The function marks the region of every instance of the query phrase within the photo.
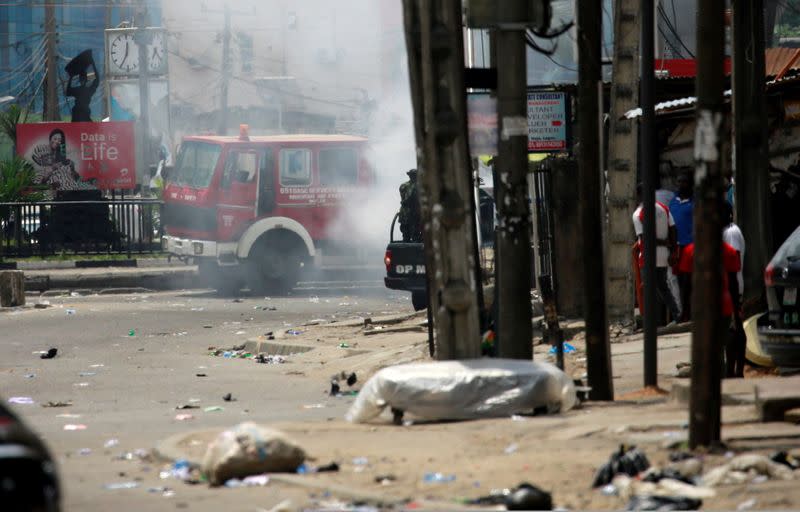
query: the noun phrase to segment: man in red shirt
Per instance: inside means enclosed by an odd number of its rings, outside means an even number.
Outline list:
[[[738,251],[726,243],[722,241],[722,265],[723,269],[722,286],[722,297],[721,304],[722,314],[726,322],[731,325],[731,332],[725,344],[725,362],[726,374],[727,378],[738,377],[743,377],[745,354],[746,337],[735,335],[742,323],[737,274],[741,269],[741,262]],[[694,243],[687,245],[678,264],[678,271],[691,274],[693,266]]]

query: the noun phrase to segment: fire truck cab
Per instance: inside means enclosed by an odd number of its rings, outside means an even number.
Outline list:
[[[192,136],[184,138],[172,173],[165,185],[163,219],[165,235],[161,241],[164,251],[177,257],[197,262],[202,273],[213,279],[216,288],[237,289],[245,284],[248,288],[283,293],[296,284],[303,271],[315,266],[323,266],[326,251],[341,254],[341,247],[354,244],[341,240],[333,240],[331,234],[334,223],[342,223],[344,218],[340,214],[347,203],[374,184],[374,177],[365,157],[367,140],[361,137],[338,135],[308,135],[248,136],[244,127],[239,137],[209,136]],[[336,232],[348,231],[338,224]]]

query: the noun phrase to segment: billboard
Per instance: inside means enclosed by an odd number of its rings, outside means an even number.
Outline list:
[[[50,122],[48,123],[18,124],[17,129],[17,151],[19,155],[32,163],[36,171],[35,183],[49,187],[51,191],[108,189],[133,189],[136,181],[134,122],[82,122],[76,123]]]
[[[567,129],[569,122],[567,101],[568,97],[565,92],[528,92],[528,128],[529,132],[528,147],[528,152],[568,151],[568,133]]]

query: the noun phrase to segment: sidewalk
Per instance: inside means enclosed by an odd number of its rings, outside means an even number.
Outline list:
[[[188,265],[176,259],[169,261],[165,258],[140,258],[128,260],[108,260],[22,261],[16,263],[16,269],[25,272],[26,292],[45,292],[49,290],[97,290],[136,289],[167,290],[197,287],[197,266]]]
[[[417,505],[450,503],[450,508],[463,506],[464,500],[489,494],[494,489],[510,488],[527,481],[553,493],[554,505],[576,510],[623,509],[627,500],[589,489],[596,470],[621,443],[635,444],[645,451],[653,466],[665,465],[673,446],[685,446],[688,421],[687,404],[654,395],[637,400],[624,400],[625,395],[642,388],[642,338],[641,334],[628,336],[611,347],[617,401],[612,403],[592,402],[562,415],[414,424],[397,427],[387,417],[374,424],[351,424],[338,417],[325,422],[290,422],[268,425],[285,431],[314,458],[312,464],[340,463],[341,471],[333,473],[275,475],[272,484],[298,486],[313,496],[325,491],[342,499],[373,504],[380,507],[416,501]],[[284,343],[317,347],[289,357],[296,366],[291,378],[316,379],[322,384],[335,371],[357,371],[359,386],[380,367],[410,360],[425,360],[425,333],[389,332],[367,336],[363,320],[303,327],[299,336],[283,336],[262,346],[267,352]],[[722,438],[735,453],[756,452],[768,455],[778,448],[800,452],[800,426],[782,422],[761,423],[758,409],[752,404],[724,406]],[[790,481],[769,481],[716,488],[716,497],[704,500],[704,509],[733,509],[753,497],[757,502],[755,508],[795,508],[800,501],[800,489]],[[166,461],[183,459],[199,465],[207,446],[221,430],[188,430],[158,443],[153,452]],[[676,362],[689,360],[690,335],[686,333],[659,337],[659,384],[669,390],[674,379],[682,389],[688,382],[670,377]],[[737,381],[725,385],[726,394],[751,393],[756,381],[759,388],[798,394],[798,380],[769,378]],[[584,341],[575,339],[576,352],[566,356],[568,373],[577,378],[585,371]],[[450,482],[434,484],[424,482],[423,475],[431,471],[454,476]],[[727,462],[725,454],[704,455],[705,472]],[[548,360],[547,346],[536,346],[535,360]],[[419,325],[421,318],[410,318],[392,327]],[[337,398],[328,397],[319,407]],[[338,348],[346,340],[349,349]]]

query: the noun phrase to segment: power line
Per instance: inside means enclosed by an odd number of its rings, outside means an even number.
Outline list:
[[[672,24],[661,3],[658,3],[658,12],[664,22],[669,30],[673,33],[678,42],[686,51],[690,56],[693,60],[695,57],[694,53],[685,45],[676,28]],[[666,35],[665,38],[666,41]]]

